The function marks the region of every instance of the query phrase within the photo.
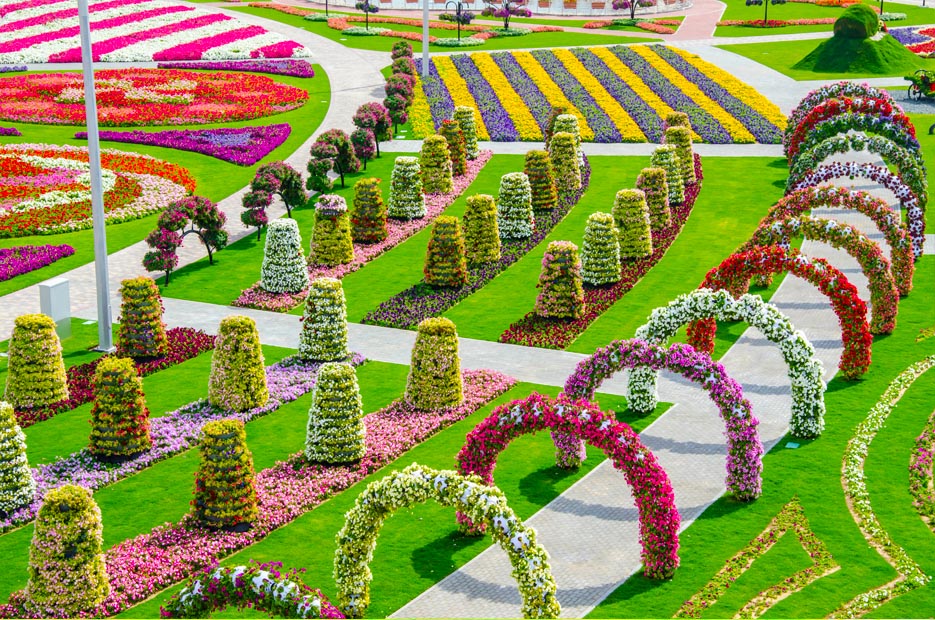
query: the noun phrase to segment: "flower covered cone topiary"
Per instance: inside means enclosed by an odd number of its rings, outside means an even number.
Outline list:
[[[651,166],[661,168],[666,171],[666,182],[668,190],[668,202],[670,206],[675,205],[681,205],[684,201],[684,190],[683,177],[679,157],[675,146],[667,144],[657,147],[654,151],[651,158]]]
[[[542,268],[537,287],[541,289],[536,301],[535,311],[540,316],[546,318],[580,318],[584,310],[584,297],[582,284],[581,267],[577,245],[567,241],[554,241],[549,243],[542,261]]]
[[[347,344],[347,316],[345,298],[341,282],[333,278],[317,278],[311,282],[302,321],[302,330],[300,334],[298,355],[305,360],[322,361],[337,361],[346,359],[350,355]]]
[[[553,127],[553,136],[557,133],[571,133],[574,137],[575,151],[580,160],[581,147],[580,128],[578,119],[574,114],[559,114],[555,119]]]
[[[472,266],[499,260],[501,256],[501,248],[497,218],[497,207],[493,197],[485,194],[478,194],[467,198],[464,216],[465,252],[467,264]]]
[[[532,150],[526,153],[524,165],[524,171],[528,178],[531,187],[532,207],[534,211],[542,211],[551,210],[555,207],[557,200],[557,194],[551,158],[548,151],[542,150]]]
[[[452,166],[447,142],[443,136],[436,134],[424,139],[420,154],[420,160],[423,190],[426,194],[439,193],[449,193],[453,190]]]
[[[458,339],[455,325],[447,318],[438,317],[423,320],[418,327],[418,332],[412,355],[405,396],[406,401],[416,408],[426,410],[458,406],[463,400]]]
[[[636,189],[624,189],[617,192],[613,209],[613,215],[618,232],[620,259],[640,258],[651,255],[653,250],[649,208],[643,191]]]
[[[379,184],[381,179],[373,178],[367,178],[356,182],[354,188],[354,207],[351,219],[352,241],[359,243],[377,243],[387,238],[387,210],[383,200]]]
[[[310,244],[309,264],[333,266],[351,262],[354,257],[354,252],[350,221],[345,200],[342,196],[331,194],[324,194],[319,197],[316,206],[316,223],[312,233]]]
[[[258,516],[253,457],[246,444],[246,435],[243,421],[234,419],[222,419],[208,422],[204,425],[200,444],[201,464],[195,475],[194,498],[191,502],[195,519],[204,526],[214,529],[225,529],[237,531],[244,531],[250,528]]]
[[[577,191],[581,186],[581,176],[579,162],[575,149],[574,136],[566,132],[558,132],[553,136],[549,149],[553,167],[556,189],[561,194],[569,194]]]
[[[282,218],[269,222],[261,271],[261,286],[267,291],[275,293],[297,293],[308,287],[308,275],[298,223],[294,219]]]
[[[582,281],[591,285],[599,286],[616,282],[621,279],[621,266],[618,239],[618,232],[614,222],[614,217],[609,213],[596,212],[589,216],[585,230],[581,253],[582,271]]]
[[[13,407],[5,401],[0,401],[0,512],[9,514],[16,509],[33,501],[36,487],[27,459],[25,435],[17,424]]]
[[[534,228],[535,220],[532,208],[531,190],[528,178],[523,172],[506,173],[501,178],[497,207],[498,211],[497,217],[500,239],[519,239],[531,237]]]
[[[442,215],[437,218],[432,229],[432,234],[428,245],[424,269],[424,279],[426,284],[437,287],[460,287],[467,283],[468,275],[465,254],[465,245],[459,220],[455,217]]]
[[[562,105],[558,105],[551,108],[546,126],[544,130],[544,141],[546,145],[550,144],[555,132],[555,125],[557,118],[561,115],[568,113],[567,107]]]
[[[106,357],[97,365],[94,381],[94,392],[95,398],[91,413],[92,430],[90,435],[89,452],[98,458],[113,459],[125,459],[139,454],[151,448],[150,425],[149,414],[142,389],[142,381],[133,362],[129,358]]]
[[[658,230],[669,225],[671,218],[668,200],[668,187],[665,168],[651,167],[642,170],[636,181],[636,187],[644,192],[649,211],[652,230]]]
[[[390,197],[388,207],[388,217],[400,219],[413,219],[425,217],[426,212],[425,203],[423,193],[421,166],[417,157],[401,156],[396,158],[391,177]]]
[[[474,108],[467,106],[456,106],[454,114],[454,120],[457,121],[464,135],[466,156],[468,160],[473,160],[477,158],[479,150],[477,140],[476,118],[475,117],[476,112]]]
[[[666,128],[675,127],[686,127],[691,129],[690,120],[686,112],[682,112],[674,111],[665,116],[664,123]]]
[[[461,176],[465,174],[466,170],[466,148],[464,135],[457,121],[443,120],[439,133],[447,140],[452,169],[453,176]]]
[[[213,406],[232,411],[244,411],[264,405],[269,397],[267,387],[263,355],[256,326],[253,320],[247,316],[227,316],[221,321],[212,360],[209,382],[209,401]]]
[[[305,449],[305,456],[309,461],[328,463],[346,463],[360,460],[365,454],[366,429],[363,420],[363,408],[355,368],[348,363],[325,363],[319,370],[315,387],[312,394],[312,402],[309,412]]]
[[[168,345],[163,318],[163,307],[158,287],[153,279],[143,276],[122,281],[120,291],[122,300],[117,339],[117,351],[119,355],[134,358],[159,357],[166,354]]]
[[[108,597],[110,590],[102,546],[102,530],[101,513],[90,492],[85,488],[69,484],[51,490],[45,495],[43,504],[38,513],[29,553],[29,578],[25,591],[24,607],[32,617],[75,617],[84,612],[90,612]]]
[[[49,317],[43,314],[26,314],[16,318],[8,352],[8,371],[4,399],[16,409],[30,409],[47,406],[67,399],[69,396],[60,340],[55,330],[55,322]]]
[[[682,176],[683,185],[687,186],[697,182],[694,163],[692,134],[690,127],[677,126],[666,128],[665,135],[665,143],[675,146],[679,159],[680,169]]]

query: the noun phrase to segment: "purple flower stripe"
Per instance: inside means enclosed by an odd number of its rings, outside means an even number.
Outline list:
[[[693,130],[699,134],[706,143],[729,144],[733,142],[732,138],[725,128],[712,116],[701,108],[680,89],[675,86],[640,56],[626,47],[614,46],[609,49],[638,76],[643,80],[645,84],[673,109],[688,114]]]
[[[5,137],[17,137],[22,136],[20,131],[14,127],[0,127],[0,136]]]
[[[924,43],[931,41],[932,37],[924,35],[919,32],[923,27],[921,26],[912,26],[908,27],[892,28],[887,32],[904,45]]]
[[[167,130],[150,132],[141,130],[127,131],[100,131],[100,139],[110,141],[157,146],[189,151],[211,156],[232,163],[243,166],[250,166],[261,160],[284,142],[292,130],[288,123],[239,128],[226,128],[187,130]],[[75,139],[87,139],[87,132],[76,132]]]
[[[455,106],[448,90],[444,82],[439,76],[434,61],[430,63],[429,72],[429,76],[426,77],[420,76],[424,92],[429,103],[431,114],[436,130],[440,127],[442,121],[453,118]]]
[[[19,65],[15,66],[0,66],[0,73],[15,72],[24,72],[28,70],[27,66],[23,65]]]
[[[509,52],[497,52],[489,55],[502,71],[512,87],[523,100],[542,131],[546,131],[552,106],[534,82]]]
[[[710,98],[716,102],[730,114],[739,120],[754,136],[759,143],[766,144],[780,144],[782,139],[782,130],[763,116],[749,105],[740,100],[673,51],[663,46],[654,45],[649,48],[663,59],[687,79],[693,83]]]
[[[580,83],[565,67],[562,62],[557,59],[552,51],[540,49],[530,52],[556,84],[560,87],[566,97],[585,117],[594,134],[594,142],[603,143],[617,143],[622,142],[622,137],[614,124],[607,114]]]
[[[621,105],[636,123],[651,142],[662,143],[664,136],[664,123],[656,111],[650,106],[624,81],[618,76],[599,58],[589,50],[584,48],[571,48],[570,50],[590,73],[594,75],[604,87]]]
[[[314,71],[311,64],[304,60],[290,59],[258,59],[254,60],[234,60],[228,61],[194,62],[181,61],[173,62],[159,62],[156,68],[235,71],[281,75],[295,77],[310,78],[314,76]]]
[[[75,251],[71,245],[54,245],[32,246],[28,245],[16,247],[0,249],[0,281],[5,281],[26,273],[39,269],[65,257],[73,255]]]
[[[520,140],[519,135],[512,120],[493,89],[482,75],[469,55],[459,54],[451,56],[451,60],[461,76],[465,81],[476,103],[491,140],[509,142]]]

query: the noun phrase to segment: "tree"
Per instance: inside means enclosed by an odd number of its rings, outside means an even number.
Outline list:
[[[255,484],[255,474],[252,454],[247,446],[244,422],[237,419],[212,420],[204,424],[199,448],[201,463],[195,475],[194,498],[191,502],[195,519],[207,528],[246,532],[258,518],[258,505]]]
[[[263,355],[255,322],[250,317],[233,315],[221,319],[215,347],[212,358],[209,382],[208,398],[211,405],[224,410],[241,412],[264,405],[269,399]]]
[[[357,128],[349,135],[353,146],[356,157],[363,163],[363,170],[366,170],[367,162],[369,159],[373,158],[376,153],[377,147],[377,143],[374,136],[374,132],[368,128]]]
[[[312,393],[312,401],[308,414],[307,432],[304,453],[307,461],[332,464],[355,462],[363,458],[366,451],[366,430],[363,420],[363,407],[355,369],[349,363],[325,363],[319,370],[316,384]]]
[[[345,175],[360,171],[361,165],[356,156],[349,135],[340,129],[331,129],[321,134],[311,148],[312,159],[309,163],[309,173],[316,175],[316,181],[320,175],[320,171],[312,169],[314,160],[319,160],[329,165],[323,170],[326,172],[333,167],[334,171],[339,175],[342,187],[345,187]],[[331,146],[333,150],[319,147],[319,142]],[[310,189],[318,189],[311,187],[312,179],[311,175],[306,185]]]
[[[651,7],[656,5],[656,0],[614,0],[613,5],[612,4],[614,10],[629,10],[630,14],[630,19],[635,19],[636,6],[645,7]]]
[[[116,461],[129,459],[150,449],[152,445],[149,414],[142,388],[142,381],[134,364],[129,358],[105,357],[97,366],[94,379],[94,402],[91,412],[91,422],[92,428],[88,451],[99,459]]]
[[[163,319],[163,306],[158,287],[152,278],[142,276],[136,278],[126,279],[121,282],[120,294],[122,299],[117,338],[117,354],[133,358],[152,358],[164,356],[169,348]]]
[[[392,120],[388,110],[384,105],[376,101],[372,101],[363,104],[360,106],[351,121],[359,128],[370,129],[373,131],[376,145],[376,152],[378,158],[380,155],[380,142],[385,141],[392,140]]]
[[[302,186],[302,179],[300,173],[282,160],[265,164],[259,167],[254,178],[251,182],[250,187],[251,191],[261,191],[271,195],[279,195],[287,209],[287,217],[291,217],[292,208],[304,206],[308,199]]]
[[[314,192],[323,193],[329,192],[333,187],[333,183],[327,173],[334,168],[334,163],[338,156],[338,150],[332,144],[321,141],[315,141],[310,148],[310,159],[307,165],[309,176],[306,182],[306,188]],[[245,225],[264,225],[268,222],[264,212],[262,224],[249,223],[244,219]],[[244,200],[244,206],[248,207],[245,195]]]
[[[775,5],[780,4],[785,4],[787,0],[746,0],[746,6],[755,6],[764,5],[764,17],[763,21],[764,27],[768,22],[768,7],[770,3]],[[883,2],[881,1],[881,12]]]
[[[411,44],[407,41],[403,40],[399,40],[394,43],[392,47],[391,56],[393,60],[404,56],[413,57],[413,49]]]
[[[531,17],[532,13],[526,6],[526,0],[484,0],[485,7],[481,13],[483,16],[503,18],[503,29],[508,31],[510,17]]]
[[[544,255],[539,280],[537,287],[541,289],[536,301],[535,310],[537,315],[544,318],[580,318],[584,310],[584,297],[582,284],[581,263],[576,245],[567,241],[551,241],[548,246]]]
[[[459,221],[456,217],[442,215],[437,218],[433,226],[430,240],[428,245],[424,269],[424,280],[427,285],[437,287],[460,287],[467,283],[468,275],[465,254],[464,240]]]
[[[365,16],[365,29],[369,30],[369,14],[379,12],[379,6],[377,5],[370,4],[370,0],[361,0],[355,3],[355,8],[364,12]]]

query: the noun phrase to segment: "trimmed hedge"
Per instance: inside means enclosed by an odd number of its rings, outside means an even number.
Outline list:
[[[335,278],[322,278],[314,279],[310,285],[302,322],[302,328],[299,339],[298,355],[303,359],[317,361],[337,361],[346,359],[350,354],[347,343],[347,315],[345,298],[341,282]]]
[[[454,120],[458,122],[464,136],[466,156],[468,160],[473,160],[477,158],[479,150],[477,140],[476,117],[476,110],[468,106],[456,106],[454,113]]]
[[[357,181],[354,187],[353,212],[351,216],[351,225],[352,241],[359,243],[376,243],[384,240],[387,236],[387,209],[384,203],[379,185],[381,179],[373,178],[368,178]]]
[[[5,389],[4,399],[19,410],[45,407],[67,399],[69,395],[61,345],[54,320],[43,314],[27,314],[16,317],[8,351],[8,371]]]
[[[8,514],[20,507],[32,502],[35,494],[36,484],[29,467],[26,449],[26,437],[18,425],[12,405],[4,401],[0,401],[0,511]]]
[[[364,457],[366,449],[366,429],[364,424],[362,402],[355,370],[352,365],[345,363],[327,363],[320,366],[309,412],[304,455],[309,461],[333,464],[357,461]]]
[[[501,179],[497,204],[498,209],[497,220],[500,239],[521,239],[531,237],[534,228],[535,218],[532,208],[531,188],[528,177],[524,173],[518,172],[504,174]]]
[[[388,217],[400,219],[415,219],[424,217],[426,213],[425,201],[423,193],[421,166],[417,157],[401,156],[396,158],[391,177],[391,186],[388,210]]]
[[[451,216],[440,215],[436,220],[433,227],[427,250],[423,273],[425,284],[436,287],[460,287],[467,283],[468,279],[464,239],[458,218]]]
[[[453,190],[452,166],[447,142],[443,136],[436,134],[424,139],[420,154],[420,160],[423,190],[425,194],[440,193],[449,193]]]
[[[199,448],[201,463],[195,475],[194,498],[191,502],[194,518],[207,528],[240,531],[247,531],[258,518],[258,505],[255,484],[255,474],[252,454],[247,447],[244,421],[235,419],[221,419],[204,423]]]
[[[551,241],[548,246],[544,255],[539,280],[537,287],[541,289],[536,301],[535,308],[536,314],[545,318],[580,318],[584,310],[584,296],[582,284],[581,265],[576,245],[568,241]]]
[[[636,181],[636,187],[644,192],[650,215],[650,222],[653,230],[658,230],[669,225],[671,221],[671,213],[669,208],[667,174],[665,169],[657,167],[650,167],[642,170]]]
[[[439,133],[445,138],[448,144],[449,156],[452,167],[452,174],[455,176],[463,176],[466,172],[466,141],[462,130],[457,121],[451,120],[444,120],[441,125]]]
[[[621,259],[640,258],[653,254],[652,231],[649,209],[644,191],[636,189],[622,189],[617,192],[613,209],[613,215],[618,231],[620,254]]]
[[[579,161],[576,151],[574,135],[566,132],[556,132],[550,143],[549,149],[554,171],[555,184],[558,192],[562,194],[571,194],[581,188],[581,175]]]
[[[221,409],[235,411],[244,411],[264,405],[269,397],[267,386],[263,355],[255,322],[250,317],[233,315],[221,319],[211,366],[208,395],[210,404]]]
[[[333,266],[351,262],[354,257],[354,253],[350,219],[344,198],[334,194],[322,194],[316,204],[316,222],[310,242],[310,253],[308,259],[309,264]]]
[[[165,355],[168,349],[168,342],[162,317],[164,311],[158,286],[152,278],[143,276],[135,278],[127,279],[121,282],[120,294],[122,299],[116,347],[118,355],[134,358],[161,357]]]
[[[679,205],[684,202],[684,185],[679,156],[674,145],[665,144],[658,147],[654,150],[651,159],[651,166],[661,168],[666,171],[666,179],[668,191],[668,202],[670,206]]]
[[[497,217],[497,207],[493,197],[485,194],[477,194],[467,198],[464,215],[465,253],[467,264],[473,266],[500,260],[501,255],[501,247]]]
[[[294,219],[280,218],[269,223],[264,248],[264,255],[261,267],[261,286],[267,291],[275,293],[297,293],[308,287],[308,275],[298,223]]]
[[[679,160],[683,186],[687,186],[697,182],[695,174],[694,163],[692,133],[690,127],[674,126],[665,130],[665,143],[675,146]]]
[[[534,211],[543,211],[552,210],[557,202],[557,192],[551,158],[547,150],[532,150],[526,153],[524,164],[524,172],[528,177],[531,189],[532,201],[532,207]]]
[[[152,448],[150,432],[150,413],[146,405],[140,376],[132,360],[128,358],[104,357],[96,368],[93,387],[95,399],[91,412],[91,430],[89,452],[96,457],[106,459],[128,459]]]
[[[589,216],[586,226],[581,250],[582,276],[583,282],[596,286],[614,283],[621,279],[621,267],[618,234],[613,215],[606,213],[596,212]]]
[[[455,326],[449,319],[442,317],[424,319],[418,326],[418,332],[412,352],[410,369],[407,381],[405,400],[416,409],[430,410],[458,406],[463,400],[458,338]]]

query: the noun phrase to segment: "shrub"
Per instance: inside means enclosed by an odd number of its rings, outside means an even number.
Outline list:
[[[325,194],[320,196],[316,205],[316,223],[312,233],[308,262],[312,264],[332,266],[351,262],[354,257],[353,242],[351,232],[350,220],[344,198],[338,195],[330,194]]]
[[[543,258],[541,270],[537,287],[541,289],[536,301],[535,310],[538,315],[545,318],[580,318],[584,310],[584,296],[582,284],[581,265],[576,244],[566,241],[554,241],[549,243]]]
[[[298,356],[306,360],[321,361],[337,361],[346,359],[349,355],[347,343],[347,315],[345,299],[341,282],[333,278],[317,278],[311,282],[302,321],[302,328],[299,339]]]
[[[351,229],[353,241],[359,243],[375,243],[384,240],[387,236],[387,210],[383,200],[379,184],[381,179],[373,178],[368,178],[357,181],[354,187],[353,212],[351,216]]]
[[[333,464],[357,461],[364,457],[366,449],[365,440],[366,436],[360,392],[354,367],[346,363],[326,363],[320,367],[312,396],[312,401],[308,414],[307,433],[304,454],[309,461]]]
[[[168,347],[164,324],[162,319],[164,311],[158,287],[152,278],[143,276],[126,280],[121,281],[120,295],[122,300],[116,344],[118,355],[135,358],[160,357],[166,354]]]
[[[430,240],[428,245],[424,268],[424,279],[426,284],[437,287],[460,287],[467,283],[468,275],[465,257],[465,245],[459,221],[456,217],[442,215],[437,218],[433,226]]]
[[[413,57],[413,50],[412,45],[407,41],[401,40],[393,43],[391,54],[391,58],[394,60],[401,57]]]
[[[499,189],[497,221],[500,239],[518,239],[527,238],[532,235],[535,220],[532,208],[531,190],[528,177],[524,173],[518,172],[502,175]]]
[[[553,137],[555,133],[571,133],[574,137],[575,152],[580,161],[581,147],[580,129],[578,119],[574,114],[559,114],[555,119],[553,129]]]
[[[589,216],[585,229],[581,253],[582,271],[582,281],[595,286],[613,283],[619,281],[621,277],[621,266],[618,239],[618,232],[614,222],[614,217],[609,213],[596,212]]]
[[[500,260],[501,255],[501,248],[497,218],[497,207],[493,197],[485,194],[478,194],[467,198],[464,215],[465,251],[467,264],[471,266]]]
[[[351,142],[356,156],[363,164],[363,170],[366,170],[367,161],[375,156],[377,147],[374,133],[371,129],[357,128],[350,135]]]
[[[668,201],[668,187],[665,169],[656,167],[643,168],[637,179],[636,187],[644,192],[650,215],[650,222],[653,230],[661,229],[669,225],[671,218]]]
[[[97,458],[120,460],[135,456],[151,448],[149,411],[146,405],[142,387],[142,381],[134,364],[130,358],[106,357],[97,366],[94,378],[94,402],[91,412],[91,430],[89,450]]]
[[[558,116],[568,113],[567,107],[563,106],[554,106],[550,111],[549,117],[544,135],[544,142],[547,146],[550,145],[555,132],[555,123]]]
[[[110,590],[102,548],[102,530],[101,513],[90,492],[82,487],[69,484],[50,490],[46,495],[37,515],[29,553],[29,577],[25,592],[24,608],[34,617],[73,617],[90,612],[108,597]]]
[[[364,129],[369,129],[373,131],[377,156],[380,157],[380,141],[392,140],[392,121],[388,109],[382,104],[376,101],[372,101],[362,104],[358,109],[351,121],[359,128]]]
[[[613,209],[613,215],[618,232],[620,259],[647,257],[653,253],[653,249],[649,208],[647,204],[644,191],[637,189],[624,189],[617,192]]]
[[[208,395],[210,404],[225,410],[244,411],[264,405],[269,397],[267,387],[263,355],[256,326],[250,317],[233,315],[221,319],[211,366]]]
[[[384,86],[384,90],[388,99],[391,97],[398,97],[405,105],[405,107],[412,105],[414,98],[415,77],[411,75],[402,73],[397,73],[388,78]],[[386,105],[387,109],[392,109],[390,105]]]
[[[16,317],[12,336],[9,342],[7,375],[4,399],[16,409],[31,409],[48,406],[67,399],[69,396],[60,340],[55,330],[55,322],[49,317],[43,314],[27,314]]]
[[[235,419],[212,420],[204,424],[199,448],[201,463],[195,475],[194,498],[191,502],[195,519],[207,528],[240,531],[247,531],[258,517],[254,467],[252,455],[246,444],[246,435],[243,421]]]
[[[422,182],[421,167],[418,158],[405,156],[396,157],[391,177],[391,184],[388,211],[388,217],[403,219],[414,219],[424,217],[426,213]]]
[[[465,139],[465,150],[467,159],[472,160],[476,159],[478,152],[476,120],[475,116],[476,112],[473,107],[465,106],[456,106],[454,113],[454,120],[458,122]]]
[[[277,293],[295,293],[304,290],[308,285],[308,274],[298,224],[294,219],[282,218],[273,221],[269,224],[261,270],[261,286],[267,291]]]
[[[449,157],[451,162],[453,176],[461,176],[465,174],[466,170],[466,141],[460,126],[457,121],[449,120],[443,120],[440,130],[440,133],[448,143]]]
[[[669,205],[681,205],[684,201],[684,187],[682,179],[683,178],[678,154],[674,145],[665,144],[658,147],[654,150],[651,159],[651,166],[661,168],[666,171],[666,179],[668,191],[668,199]]]
[[[13,407],[8,402],[0,401],[0,511],[8,515],[18,508],[32,502],[35,494],[36,484],[29,467],[26,449],[26,437],[18,425]]]
[[[391,72],[394,74],[399,74],[416,75],[417,72],[415,63],[412,57],[403,56],[392,61]]]
[[[571,194],[581,188],[581,176],[579,162],[576,152],[574,135],[566,132],[556,132],[549,144],[549,149],[554,171],[555,183],[557,190],[560,194]]]
[[[439,193],[444,194],[451,192],[453,188],[452,171],[452,166],[447,142],[443,136],[436,134],[424,139],[420,154],[423,191],[427,194]]]
[[[670,144],[674,146],[679,159],[680,169],[683,186],[687,186],[696,183],[697,180],[695,175],[691,128],[682,126],[671,126],[665,130],[665,143]]]
[[[866,39],[871,37],[879,31],[880,19],[870,6],[858,3],[847,7],[835,22],[833,28],[834,36],[853,39]]]
[[[524,171],[528,178],[531,187],[532,207],[534,211],[544,211],[551,210],[555,207],[557,200],[557,194],[551,158],[547,150],[531,150],[526,153],[524,164]]]
[[[417,336],[412,353],[410,369],[407,381],[405,400],[415,408],[426,410],[458,406],[463,401],[458,339],[455,325],[445,317],[427,318],[419,323]]]
[[[691,129],[690,119],[687,113],[683,112],[673,111],[666,116],[664,120],[664,124],[666,128],[675,127],[686,127]]]

